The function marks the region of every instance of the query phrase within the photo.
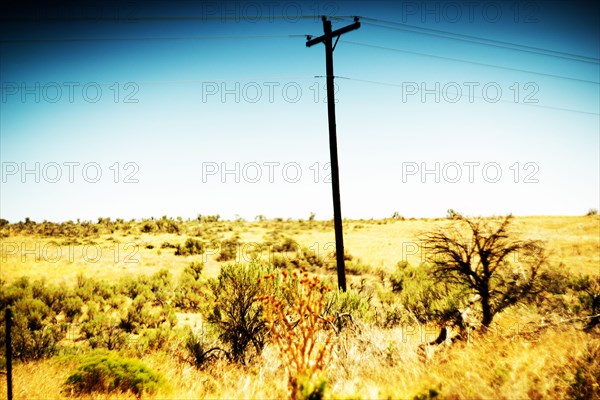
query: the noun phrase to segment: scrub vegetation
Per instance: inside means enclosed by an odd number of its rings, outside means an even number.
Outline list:
[[[188,220],[167,218],[128,221],[105,219],[59,223],[26,221],[13,224],[1,219],[0,311],[10,307],[13,317],[12,339],[14,399],[94,398],[101,399],[291,398],[296,399],[347,398],[576,398],[600,398],[600,218],[595,212],[581,217],[509,217],[467,218],[452,209],[444,219],[407,219],[398,215],[382,220],[344,220],[348,291],[338,292],[332,221],[267,219],[224,221],[217,215]],[[5,326],[0,322],[0,393],[6,393]]]

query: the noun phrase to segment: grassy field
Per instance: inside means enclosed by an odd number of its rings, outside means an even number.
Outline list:
[[[374,311],[357,318],[352,326],[336,335],[332,359],[325,372],[327,383],[326,397],[335,398],[534,398],[575,398],[582,393],[600,394],[600,335],[598,327],[589,332],[583,332],[584,314],[556,314],[539,305],[518,305],[500,313],[488,333],[474,332],[468,340],[437,349],[423,358],[418,346],[437,337],[440,328],[434,322],[385,324],[372,314],[389,312],[386,308],[396,301],[390,289],[389,278],[401,260],[417,267],[424,259],[418,234],[453,223],[449,219],[388,220],[344,220],[345,250],[352,258],[348,275],[349,286],[367,298]],[[333,223],[322,221],[267,220],[259,222],[234,221],[179,221],[178,233],[144,228],[143,223],[98,224],[93,233],[50,234],[31,227],[3,226],[0,274],[3,290],[23,277],[44,281],[47,286],[76,287],[83,277],[115,283],[128,277],[150,276],[165,268],[176,281],[193,261],[204,262],[204,279],[218,277],[222,266],[235,262],[248,263],[254,256],[268,262],[283,255],[272,250],[272,244],[290,237],[299,247],[319,255],[326,265],[312,272],[335,283]],[[224,398],[287,398],[285,371],[276,348],[268,342],[262,352],[244,365],[221,357],[199,369],[190,363],[178,329],[186,325],[198,329],[205,325],[203,314],[191,310],[175,310],[176,321],[170,329],[175,335],[157,349],[141,351],[128,345],[119,350],[121,354],[142,360],[148,367],[163,374],[166,383],[156,392],[143,397],[161,399]],[[511,229],[521,238],[541,240],[550,254],[549,265],[567,273],[600,276],[600,216],[574,217],[517,217]],[[63,382],[80,363],[79,357],[91,349],[81,337],[63,339],[53,356],[17,363],[13,366],[15,399],[55,399],[67,397]],[[189,237],[205,244],[203,254],[175,255],[177,245],[183,245]],[[136,398],[133,394],[94,394],[76,396],[93,399]],[[227,239],[233,242],[234,255],[225,261],[218,261]],[[564,294],[561,301],[571,304],[577,303],[575,292]],[[88,317],[85,304],[75,316],[83,323]],[[130,298],[114,308],[116,312],[132,303]],[[6,393],[4,376],[0,375],[0,393]],[[297,255],[291,250],[282,256],[293,261]]]
[[[0,277],[8,282],[23,276],[47,279],[49,283],[73,283],[77,274],[103,279],[113,279],[130,274],[152,274],[163,268],[168,268],[176,277],[190,261],[204,261],[207,265],[205,272],[210,276],[216,276],[219,272],[221,263],[217,262],[218,246],[208,249],[207,254],[183,257],[173,256],[173,250],[160,248],[163,242],[181,243],[189,236],[203,238],[194,235],[202,224],[191,222],[186,225],[189,234],[147,233],[128,234],[120,232],[112,233],[101,233],[93,237],[74,239],[59,239],[37,235],[16,235],[2,239],[2,265]],[[345,250],[368,265],[391,272],[398,261],[405,260],[413,264],[419,264],[422,260],[421,247],[417,235],[449,222],[446,220],[418,220],[344,221]],[[572,271],[596,275],[600,274],[600,220],[596,217],[522,217],[515,220],[514,229],[521,237],[543,241],[552,256],[551,262],[561,264]],[[268,221],[264,222],[222,222],[216,229],[216,233],[209,235],[210,239],[223,239],[238,235],[246,246],[239,246],[235,260],[242,262],[250,262],[252,245],[265,242],[264,236],[269,232],[275,231],[322,255],[328,261],[334,262],[335,241],[332,224],[323,222]]]

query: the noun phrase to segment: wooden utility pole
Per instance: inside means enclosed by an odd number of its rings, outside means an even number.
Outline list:
[[[336,246],[336,258],[337,264],[338,286],[342,291],[346,291],[346,285],[344,256],[343,233],[339,181],[339,172],[337,150],[335,111],[334,78],[333,63],[333,52],[341,35],[359,28],[360,24],[357,17],[354,18],[354,23],[345,27],[332,32],[332,24],[324,15],[322,18],[323,23],[324,35],[317,38],[307,37],[306,47],[310,47],[316,44],[321,43],[325,43],[327,96],[328,110],[330,155],[331,163],[332,183],[334,214],[334,222]],[[333,38],[337,38],[335,44],[333,44]]]
[[[7,399],[12,400],[13,396],[12,389],[12,352],[11,335],[12,315],[12,311],[8,306],[5,310],[5,341],[6,349],[5,353],[6,357],[7,383]]]

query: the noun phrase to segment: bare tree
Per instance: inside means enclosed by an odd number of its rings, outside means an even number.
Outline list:
[[[547,261],[543,245],[540,241],[516,239],[507,229],[513,217],[510,214],[495,224],[481,218],[470,219],[457,214],[452,225],[420,236],[429,262],[431,263],[434,277],[449,284],[454,284],[470,289],[479,295],[482,314],[481,323],[486,328],[491,324],[495,315],[506,308],[537,294],[541,289],[539,283],[540,267]]]

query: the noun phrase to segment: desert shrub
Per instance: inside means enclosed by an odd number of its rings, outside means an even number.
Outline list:
[[[345,249],[344,250],[344,261],[352,261],[354,257]],[[337,253],[334,251],[332,254],[332,260],[336,260],[337,258]]]
[[[169,302],[173,295],[172,275],[168,270],[163,268],[154,274],[150,276],[125,277],[121,279],[118,288],[119,292],[124,295],[133,299],[141,296],[151,303],[165,304]]]
[[[140,398],[145,393],[153,394],[164,384],[164,377],[146,366],[141,361],[130,359],[125,359],[112,352],[94,352],[82,357],[80,366],[68,376],[64,384],[66,392],[78,396],[87,394],[100,393],[100,394],[115,393],[122,394],[131,393]]]
[[[371,272],[371,268],[369,265],[365,264],[360,259],[356,259],[345,263],[345,269],[347,274],[352,275],[365,275]]]
[[[189,356],[189,360],[196,368],[200,369],[206,366],[211,361],[216,359],[222,351],[216,344],[214,340],[209,339],[207,334],[204,331],[198,334],[194,333],[189,327],[185,334],[185,347]]]
[[[28,277],[21,277],[10,285],[6,285],[4,281],[0,282],[0,309],[5,309],[6,307],[13,306],[18,300],[32,297],[32,292],[30,282]]]
[[[197,262],[193,262],[185,268],[180,277],[179,283],[175,290],[174,297],[174,305],[182,310],[189,311],[200,311],[205,312],[209,310],[210,304],[210,291],[208,286],[202,279],[202,271],[204,267],[204,263]]]
[[[53,286],[48,286],[44,278],[34,281],[31,286],[31,294],[33,298],[41,300],[46,305],[51,308],[55,305],[60,305],[60,301],[64,298],[65,292]]]
[[[579,274],[571,277],[569,284],[569,288],[576,292],[579,303],[575,308],[576,311],[582,311],[588,314],[590,318],[585,329],[590,329],[599,324],[600,324],[600,276],[592,276]]]
[[[391,328],[399,325],[406,324],[410,322],[409,316],[404,308],[396,304],[392,304],[383,308],[383,313],[382,318],[378,321],[381,326],[385,328]]]
[[[163,322],[168,322],[173,326],[176,322],[176,317],[172,308],[167,304],[160,306],[153,307],[143,295],[138,295],[127,309],[125,314],[121,320],[120,327],[129,333],[141,333],[146,328],[158,328]]]
[[[153,301],[154,297],[152,290],[145,277],[141,276],[137,277],[127,276],[121,278],[118,285],[118,289],[121,294],[132,299],[142,296],[146,299],[150,299],[150,301]]]
[[[124,348],[127,343],[129,336],[121,326],[121,321],[118,316],[110,315],[103,313],[97,313],[91,320],[84,322],[81,326],[81,332],[85,337],[90,345],[91,348],[105,348],[109,350],[118,350]]]
[[[192,238],[188,238],[183,245],[178,245],[176,249],[175,255],[187,256],[189,255],[204,254],[204,244],[202,241]]]
[[[115,289],[106,281],[86,277],[82,274],[79,274],[76,278],[75,291],[75,295],[81,298],[85,302],[92,300],[101,303],[110,299],[115,295]]]
[[[183,274],[189,275],[194,280],[199,280],[200,278],[205,265],[204,264],[203,262],[192,262],[184,269]]]
[[[319,267],[323,267],[325,263],[322,257],[317,252],[313,251],[306,247],[296,248],[295,253],[283,252],[282,253],[274,252],[269,254],[269,262],[276,268],[282,269],[299,268],[307,268],[307,269]]]
[[[69,296],[62,300],[60,307],[63,312],[64,312],[66,321],[69,322],[73,321],[75,317],[81,314],[81,311],[84,304],[83,300],[77,296]]]
[[[18,299],[11,308],[13,313],[11,335],[11,345],[13,356],[14,357],[23,361],[34,360],[52,356],[57,352],[57,344],[62,335],[60,327],[54,320],[55,314],[49,307],[40,300],[29,297]],[[0,326],[0,346],[4,351],[5,345],[5,322],[3,317]],[[4,315],[4,309],[1,314]]]
[[[304,260],[311,266],[316,267],[320,267],[324,266],[324,261],[322,257],[315,251],[313,251],[305,247],[302,248],[302,253],[301,253]]]
[[[218,258],[217,256],[217,261],[221,262],[226,261],[234,260],[236,258],[239,246],[240,246],[239,236],[237,235],[229,239],[224,240],[220,242],[220,252]]]
[[[201,215],[199,214],[197,218],[198,221],[200,222],[207,223],[211,223],[218,222],[220,218],[220,216],[219,214],[213,215]]]
[[[288,374],[288,387],[290,398],[322,398],[326,385],[322,372],[331,355],[330,346],[334,333],[329,324],[335,319],[331,316],[324,316],[326,305],[326,295],[331,289],[316,276],[310,277],[306,271],[295,270],[290,273],[284,270],[279,274],[269,274],[263,278],[263,294],[259,298],[264,307],[264,318],[272,340],[279,350]]]
[[[144,233],[152,233],[158,231],[158,228],[155,222],[153,221],[146,221],[148,222],[144,222],[140,230]]]
[[[274,268],[283,269],[287,269],[291,267],[292,265],[291,261],[285,256],[277,254],[274,254],[271,258],[271,264],[272,264]]]
[[[166,348],[169,343],[175,338],[175,334],[172,329],[170,322],[163,322],[159,327],[144,329],[141,334],[135,340],[131,340],[130,343],[135,344],[140,355],[146,354],[148,352]]]
[[[298,251],[299,247],[298,243],[294,240],[288,237],[284,237],[279,241],[272,244],[271,250],[274,252],[294,252]]]
[[[442,324],[446,322],[454,316],[456,312],[461,306],[461,301],[465,296],[464,291],[459,288],[451,287],[434,279],[430,265],[423,263],[417,267],[412,266],[404,261],[397,264],[397,270],[391,275],[392,289],[398,296],[400,302],[412,318],[416,318],[419,323],[436,322]]]
[[[183,229],[181,225],[176,221],[171,218],[166,218],[168,217],[164,216],[162,218],[156,221],[156,226],[158,231],[162,232],[179,234]]]
[[[210,323],[214,324],[222,342],[228,346],[231,359],[245,364],[247,348],[252,344],[257,354],[261,352],[265,342],[266,327],[262,315],[262,306],[255,298],[262,292],[259,283],[259,278],[267,273],[267,267],[257,263],[248,264],[231,264],[223,267],[217,279],[210,281],[210,286],[215,298],[214,308],[208,319]]]
[[[390,281],[393,292],[398,293],[402,292],[404,279],[406,278],[406,272],[405,272],[409,265],[407,261],[399,261],[396,265],[396,269],[390,276]]]
[[[130,306],[127,309],[125,316],[121,320],[120,326],[128,333],[137,333],[146,327],[150,317],[151,305],[143,295],[137,295],[134,299]]]
[[[567,390],[567,394],[568,398],[580,400],[600,398],[600,363],[597,362],[600,358],[600,343],[595,341],[588,343],[583,355],[574,361],[574,375]]]
[[[324,309],[324,314],[332,316],[334,323],[338,332],[340,331],[350,323],[357,320],[366,318],[371,313],[369,301],[355,290],[350,289],[345,292],[339,291],[332,291],[327,294],[326,299],[326,303]]]
[[[153,300],[160,304],[166,304],[170,301],[173,294],[172,275],[167,269],[163,268],[152,275],[147,279],[147,283],[153,295]]]

